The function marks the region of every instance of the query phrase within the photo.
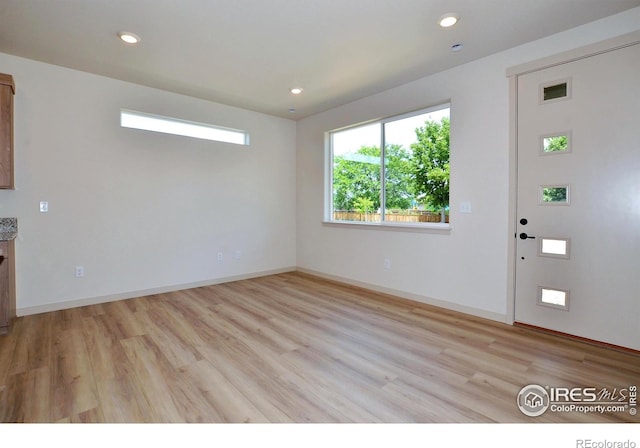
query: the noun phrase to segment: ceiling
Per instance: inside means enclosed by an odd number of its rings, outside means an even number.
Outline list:
[[[0,52],[14,55],[296,120],[476,59],[638,6],[640,0],[235,0],[0,0]],[[438,18],[449,11],[459,14],[461,20],[454,27],[445,29],[437,24]],[[116,36],[122,30],[138,34],[143,40],[136,46],[124,45]],[[296,85],[304,88],[302,95],[294,96],[288,90]],[[457,43],[464,44],[460,52],[451,52],[451,46]]]

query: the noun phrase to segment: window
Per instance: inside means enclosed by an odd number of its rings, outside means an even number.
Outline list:
[[[448,223],[450,166],[449,161],[450,108],[448,103],[440,106],[413,113],[335,131],[329,133],[331,175],[330,180],[330,195],[329,220],[334,222],[419,223]]]
[[[569,299],[570,295],[569,291],[562,290],[549,288],[545,287],[538,287],[538,304],[540,305],[567,311],[569,310]]]
[[[567,238],[551,238],[541,237],[537,240],[539,241],[538,252],[538,256],[561,258],[568,259],[570,254],[570,240]]]
[[[206,124],[138,112],[126,110],[121,110],[121,126],[124,127],[190,137],[236,144],[245,145],[249,145],[249,134],[245,131],[227,128]]]
[[[571,98],[571,78],[568,79],[547,83],[540,85],[540,103],[552,103],[557,101],[566,100]]]
[[[565,153],[571,152],[570,142],[570,138],[571,132],[561,134],[557,135],[541,136],[541,149],[540,153],[543,155]]]
[[[539,203],[543,205],[569,205],[570,201],[570,190],[568,185],[561,186],[539,186]]]

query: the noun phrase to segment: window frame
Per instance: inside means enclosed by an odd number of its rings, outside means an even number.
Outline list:
[[[206,123],[159,115],[122,108],[120,111],[120,128],[139,130],[176,136],[237,145],[242,146],[250,146],[250,136],[248,131],[237,129]],[[199,132],[194,132],[195,128]],[[232,139],[229,134],[233,135]],[[142,123],[137,120],[142,120]]]
[[[449,108],[449,117],[451,117],[451,101],[447,100],[437,104],[411,111],[336,128],[325,132],[324,140],[325,146],[325,177],[324,200],[324,214],[323,225],[335,227],[408,231],[439,233],[448,233],[451,229],[451,223],[417,222],[408,223],[388,221],[384,219],[387,213],[386,206],[385,165],[385,124]],[[352,221],[333,220],[333,173],[334,155],[332,139],[333,134],[339,132],[366,126],[373,124],[380,124],[380,133],[381,189],[380,193],[381,209],[381,222]],[[452,211],[450,199],[449,201],[449,211]]]

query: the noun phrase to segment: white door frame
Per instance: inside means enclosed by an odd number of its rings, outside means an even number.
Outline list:
[[[513,325],[515,318],[515,311],[516,289],[515,281],[516,263],[516,231],[517,217],[516,213],[518,181],[517,177],[518,157],[518,132],[517,97],[518,77],[525,74],[540,70],[575,61],[640,43],[640,30],[613,38],[537,60],[509,68],[506,73],[509,80],[509,96],[510,106],[509,118],[510,122],[509,127],[509,193],[508,198],[509,202],[508,209],[509,222],[508,229],[508,257],[507,290],[511,295],[507,303],[506,323]]]

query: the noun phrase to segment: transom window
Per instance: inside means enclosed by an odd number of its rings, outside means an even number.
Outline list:
[[[330,203],[329,220],[339,222],[449,223],[449,189],[450,167],[449,163],[450,107],[448,103],[436,107],[330,132]]]
[[[121,112],[121,126],[123,127],[156,132],[195,138],[236,144],[241,145],[249,145],[249,136],[248,132],[204,123],[193,122],[170,117],[166,117],[123,109]]]

